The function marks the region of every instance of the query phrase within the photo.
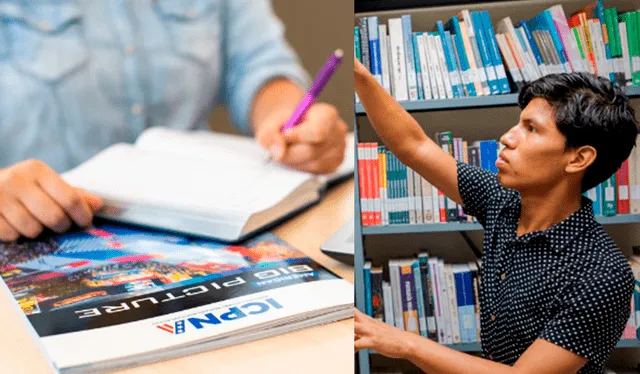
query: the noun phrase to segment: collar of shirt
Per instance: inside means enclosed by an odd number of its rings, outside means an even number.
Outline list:
[[[543,231],[534,231],[518,237],[516,233],[518,223],[521,210],[521,197],[519,193],[515,193],[506,202],[501,213],[506,214],[511,213],[511,216],[515,218],[512,225],[507,225],[513,228],[513,244],[518,243],[522,243],[526,244],[538,238],[544,238],[548,244],[548,248],[558,253],[566,248],[571,249],[574,247],[569,245],[571,242],[586,230],[596,224],[591,200],[583,196],[581,200],[581,208],[562,221]]]

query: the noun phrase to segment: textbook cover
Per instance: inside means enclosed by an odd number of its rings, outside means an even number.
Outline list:
[[[109,370],[231,345],[352,316],[353,286],[334,275],[271,233],[262,234],[240,245],[230,245],[108,223],[98,223],[88,229],[32,241],[0,243],[0,290],[11,293],[29,321],[55,367],[60,371]]]

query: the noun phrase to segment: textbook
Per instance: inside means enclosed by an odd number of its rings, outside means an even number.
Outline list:
[[[267,229],[298,212],[320,201],[328,185],[336,180],[353,175],[354,148],[352,137],[348,136],[344,162],[334,174],[318,176],[291,169],[268,159],[266,152],[254,139],[235,135],[221,134],[205,131],[180,131],[163,128],[152,128],[143,132],[134,144],[116,144],[102,151],[84,163],[62,175],[69,184],[85,189],[102,197],[105,205],[95,216],[126,223],[229,242],[238,242]]]
[[[14,299],[33,329],[40,346],[56,370],[62,372],[107,371],[214,349],[351,317],[353,312],[353,287],[271,233],[262,233],[241,244],[233,245],[98,220],[91,227],[63,234],[0,244],[0,296]]]

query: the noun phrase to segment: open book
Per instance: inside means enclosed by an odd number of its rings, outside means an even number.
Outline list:
[[[337,179],[353,175],[353,138],[349,136],[343,164],[333,175],[318,176],[293,170],[268,159],[267,154],[254,139],[233,135],[212,133],[208,131],[184,132],[162,128],[153,128],[143,132],[134,144],[115,144],[62,176],[68,183],[95,193],[104,199],[105,206],[96,216],[123,222],[231,242],[237,242],[266,229],[319,201],[328,184]]]
[[[353,285],[331,273],[271,233],[263,233],[240,245],[226,245],[219,242],[199,240],[126,225],[98,223],[88,229],[37,240],[0,243],[0,297],[13,297],[32,327],[42,348],[56,370],[63,372],[111,370],[227,346],[350,317],[353,312]]]

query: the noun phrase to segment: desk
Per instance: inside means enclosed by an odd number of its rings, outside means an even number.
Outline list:
[[[119,371],[118,374],[175,373],[335,373],[354,373],[353,336],[353,320],[349,319],[265,339],[212,351]],[[353,283],[353,268],[338,262],[321,253],[319,246],[353,215],[354,201],[353,180],[332,188],[321,203],[277,228],[275,233],[313,259]],[[0,345],[0,373],[49,373],[51,369],[45,357],[39,349],[37,341],[31,335],[32,328],[24,319],[12,300],[0,297],[0,319],[2,326]]]

